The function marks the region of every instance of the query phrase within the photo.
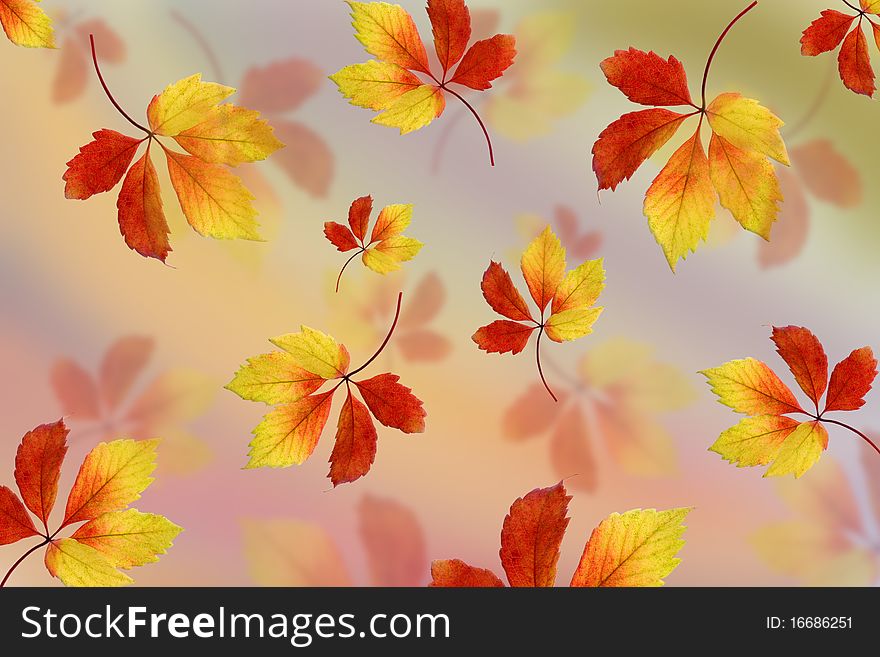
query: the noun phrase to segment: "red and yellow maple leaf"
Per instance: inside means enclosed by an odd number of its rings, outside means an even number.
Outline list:
[[[163,459],[160,467],[163,473],[189,474],[203,468],[213,456],[206,442],[188,431],[185,426],[204,413],[213,401],[215,394],[215,383],[199,372],[183,369],[170,370],[158,376],[130,398],[152,355],[154,343],[151,338],[140,336],[124,336],[107,349],[95,376],[71,359],[63,358],[56,361],[51,370],[50,381],[68,421],[84,426],[79,438],[97,433],[103,441],[120,434],[143,440],[159,434],[163,437]]]
[[[665,579],[682,561],[676,556],[686,542],[681,537],[685,529],[683,521],[691,509],[679,508],[665,511],[639,509],[609,515],[592,531],[570,583],[570,587],[637,587],[662,586]],[[567,513],[570,499],[562,482],[552,487],[534,490],[513,503],[502,527],[500,558],[510,587],[551,587],[555,585],[561,545],[569,520]],[[431,568],[433,587],[500,587],[505,585],[492,571],[472,566],[458,559],[433,561]]]
[[[424,245],[417,240],[403,235],[404,231],[408,228],[412,218],[413,208],[412,204],[395,204],[384,207],[379,214],[367,242],[367,231],[373,207],[373,196],[363,196],[352,202],[348,215],[348,226],[332,221],[324,222],[324,235],[341,252],[356,251],[344,264],[339,273],[336,284],[337,293],[342,275],[350,262],[356,257],[360,255],[365,266],[379,274],[384,274],[401,269],[400,263],[413,259]]]
[[[838,68],[841,80],[846,87],[855,93],[873,97],[876,88],[874,71],[871,64],[868,43],[863,30],[864,20],[871,26],[873,39],[880,49],[880,24],[871,19],[870,15],[880,15],[880,3],[876,0],[860,0],[860,9],[844,0],[844,5],[858,13],[851,14],[829,9],[821,12],[821,16],[810,24],[804,31],[800,41],[802,56],[814,56],[835,50],[840,47],[838,58]],[[858,21],[854,28],[850,29],[857,18]]]
[[[11,42],[19,46],[30,47],[55,48],[54,32],[51,19],[36,3],[40,0],[0,0],[0,24]]]
[[[539,384],[534,384],[512,402],[504,414],[502,428],[504,435],[512,441],[521,441],[550,432],[550,458],[555,471],[562,478],[570,477],[569,486],[589,492],[595,491],[598,481],[597,442],[601,442],[611,459],[627,473],[649,477],[673,474],[676,470],[675,445],[668,431],[659,421],[659,413],[685,408],[694,398],[694,391],[681,371],[674,366],[657,361],[650,346],[617,337],[594,347],[581,360],[577,378],[568,376],[551,359],[547,361],[548,368],[558,373],[564,385],[559,394],[559,404],[553,404]]]
[[[122,39],[106,22],[99,18],[82,20],[64,15],[58,22],[58,34],[61,39],[60,59],[52,85],[52,98],[55,103],[66,103],[79,98],[84,92],[88,85],[90,56],[88,47],[89,35],[94,35],[97,42],[101,43],[103,61],[118,65],[126,60],[126,46]]]
[[[706,239],[715,211],[716,196],[744,228],[768,240],[782,200],[779,184],[768,157],[788,166],[789,159],[779,131],[783,122],[756,101],[735,93],[722,93],[709,104],[706,97],[706,83],[713,59],[723,39],[735,23],[758,3],[754,2],[731,22],[716,42],[705,68],[702,89],[702,104],[697,106],[692,99],[683,65],[674,56],[666,60],[654,53],[633,49],[619,50],[600,65],[609,83],[618,88],[633,102],[654,107],[625,115],[604,129],[593,147],[593,166],[600,189],[615,189],[622,182],[629,179],[643,163],[669,141],[688,118],[700,115],[697,129],[672,156],[648,189],[644,203],[644,211],[650,230],[661,247],[672,270]],[[712,129],[707,157],[701,134],[704,118]],[[690,105],[694,111],[682,114],[665,108]]]
[[[494,311],[506,318],[482,327],[471,337],[477,346],[488,353],[517,354],[524,350],[532,333],[538,329],[536,344],[537,363],[540,377],[550,395],[557,399],[545,380],[540,363],[540,342],[543,335],[556,342],[571,341],[590,334],[603,308],[594,306],[604,288],[605,274],[602,259],[586,261],[566,274],[565,248],[548,225],[543,232],[525,249],[521,261],[521,270],[531,295],[539,310],[539,321],[534,318],[526,302],[514,285],[510,276],[501,264],[493,261],[484,273],[481,285],[484,298]],[[549,305],[549,316],[544,318]]]
[[[45,564],[50,574],[69,586],[122,586],[134,581],[121,571],[154,562],[169,549],[181,529],[163,516],[141,512],[129,507],[152,482],[158,440],[139,441],[124,439],[99,444],[85,457],[67,499],[63,520],[54,532],[49,530],[50,517],[56,501],[61,470],[67,450],[67,429],[62,419],[55,423],[42,425],[25,434],[16,454],[14,475],[21,497],[6,486],[0,486],[0,545],[10,544],[26,538],[39,537],[44,539],[25,553],[7,572],[0,585],[4,586],[15,569],[27,556],[46,545]],[[69,537],[57,537],[62,529],[79,525]],[[33,523],[28,511],[38,518],[42,531]]]
[[[64,176],[66,198],[83,199],[114,188],[125,175],[117,203],[119,227],[127,245],[142,255],[164,261],[171,250],[157,173],[150,157],[150,148],[155,141],[164,152],[171,181],[186,219],[199,234],[220,239],[259,239],[253,197],[238,178],[225,167],[264,159],[284,145],[274,136],[272,127],[254,111],[230,104],[220,104],[236,90],[219,84],[203,82],[199,73],[170,85],[160,94],[153,97],[147,109],[149,129],[134,121],[113,99],[100,73],[92,39],[92,54],[99,78],[112,103],[130,123],[147,135],[139,139],[106,129],[94,133],[94,140],[82,147],[79,154],[69,161]],[[172,150],[160,140],[165,137],[171,138],[189,154]],[[129,168],[141,144],[147,141],[145,154]]]
[[[261,586],[350,586],[354,583],[336,542],[321,526],[297,520],[281,519],[262,520],[250,519],[243,523],[245,553],[252,578]],[[358,506],[359,533],[366,554],[370,576],[370,585],[382,587],[410,587],[423,585],[428,564],[424,532],[414,512],[405,505],[387,498],[365,495]]]
[[[268,467],[286,467],[302,464],[313,452],[328,420],[334,393],[344,383],[347,394],[338,421],[336,439],[330,458],[330,478],[334,486],[355,481],[370,470],[377,449],[377,434],[373,420],[406,433],[424,432],[426,414],[419,399],[390,372],[359,381],[352,378],[368,367],[381,353],[391,339],[399,317],[402,293],[398,297],[395,318],[385,340],[371,358],[358,368],[349,370],[350,356],[346,347],[320,331],[304,326],[300,332],[277,337],[270,340],[280,350],[249,359],[226,387],[244,399],[276,406],[253,431],[247,468]],[[338,381],[328,392],[317,392],[329,381]],[[363,402],[355,396],[352,387],[359,392]]]
[[[710,449],[738,467],[769,465],[764,477],[792,474],[798,479],[814,465],[828,445],[829,435],[825,425],[830,424],[846,428],[857,434],[880,454],[880,448],[861,432],[845,423],[825,417],[828,412],[857,410],[861,407],[877,373],[877,362],[870,347],[858,348],[835,366],[829,380],[827,356],[821,343],[807,328],[793,326],[773,329],[772,339],[799,386],[811,401],[815,412],[804,410],[792,392],[767,364],[753,358],[733,361],[702,372],[721,403],[746,416],[740,423],[724,432]],[[795,420],[790,415],[808,416],[806,421]],[[825,399],[823,411],[819,410],[823,395]]]
[[[440,78],[432,72],[425,47],[412,16],[402,6],[381,2],[349,2],[356,37],[368,53],[378,59],[345,67],[330,77],[350,104],[380,112],[371,122],[399,129],[404,134],[423,128],[442,115],[446,104],[446,93],[458,98],[474,114],[484,133],[489,149],[490,161],[494,166],[494,154],[488,132],[474,107],[449,85],[455,84],[477,91],[488,90],[513,62],[516,52],[514,36],[500,34],[474,43],[468,48],[471,35],[471,16],[464,0],[428,0],[427,11],[433,30],[435,52],[442,68]]]
[[[816,466],[810,477],[802,483],[784,479],[778,482],[778,492],[795,517],[764,526],[751,537],[751,542],[760,558],[774,571],[793,578],[809,586],[868,586],[874,583],[880,570],[880,548],[875,542],[860,509],[859,499],[850,480],[838,462],[829,457]],[[879,461],[865,450],[864,464],[868,483],[878,493],[877,483],[880,479]],[[880,520],[880,497],[875,494],[870,501],[875,517]]]

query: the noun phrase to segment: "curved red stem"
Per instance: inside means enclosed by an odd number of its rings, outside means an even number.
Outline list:
[[[702,101],[702,110],[706,110],[706,91],[708,75],[715,56],[723,40],[735,24],[758,4],[758,0],[755,0],[734,18],[720,35],[713,48],[707,61],[703,76],[701,89]]]
[[[540,378],[545,388],[555,402],[559,401],[549,386],[544,375],[541,362],[540,351],[540,344],[541,338],[544,332],[544,326],[541,324],[536,342],[536,360]]]
[[[130,117],[114,98],[107,85],[102,75],[98,62],[95,45],[94,35],[90,33],[89,37],[92,57],[95,69],[100,83],[110,101],[120,114],[131,124],[149,135],[152,135],[152,131],[148,129]]]
[[[402,298],[403,293],[401,291],[398,296],[397,304],[394,319],[389,331],[384,340],[377,350],[363,365],[346,375],[346,380],[350,378],[368,367],[382,352],[390,341],[399,319],[401,310]]]
[[[462,96],[453,90],[443,85],[440,88],[448,92],[460,100],[472,113],[478,122],[485,136],[488,147],[491,166],[495,166],[494,154],[491,139],[487,129],[481,118],[473,106]]]
[[[352,262],[354,258],[361,254],[365,252],[365,248],[361,248],[361,250],[357,251],[345,262],[338,275],[335,288],[335,292],[338,293],[342,276],[344,272],[348,265]]]
[[[836,425],[847,429],[859,436],[866,442],[880,455],[880,447],[870,439],[870,438],[860,431],[849,425],[835,420],[825,418],[821,418],[821,421]]]
[[[6,584],[14,570],[31,554],[42,547],[46,545],[50,542],[47,537],[43,542],[34,546],[24,553],[10,568],[0,583],[0,588],[3,588]]]

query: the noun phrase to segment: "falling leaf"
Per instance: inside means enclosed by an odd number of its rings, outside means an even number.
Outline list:
[[[427,10],[433,29],[435,51],[442,68],[441,78],[434,74],[429,63],[426,49],[411,15],[399,5],[382,2],[349,2],[355,35],[366,51],[378,59],[345,67],[329,77],[336,83],[340,92],[351,104],[378,112],[372,122],[396,128],[403,134],[423,128],[443,114],[446,92],[462,101],[476,117],[487,139],[491,163],[494,167],[494,155],[488,133],[476,111],[450,84],[454,84],[478,91],[488,90],[513,62],[516,53],[514,36],[500,34],[475,42],[468,50],[471,34],[471,14],[463,0],[428,0]]]
[[[348,264],[359,254],[364,265],[377,273],[385,274],[401,269],[400,263],[410,260],[416,256],[424,245],[417,240],[404,236],[403,232],[408,228],[412,218],[413,205],[396,204],[384,207],[379,213],[368,241],[366,235],[373,204],[372,196],[364,196],[353,201],[349,209],[348,226],[335,222],[327,221],[324,225],[324,235],[341,252],[356,251],[343,266],[337,279],[336,291],[338,291],[342,275]]]
[[[361,367],[351,370],[349,351],[329,335],[303,325],[301,332],[276,337],[270,340],[280,351],[249,359],[226,387],[243,399],[276,405],[253,431],[247,468],[266,467],[280,468],[304,463],[314,450],[328,420],[334,392],[345,383],[347,395],[338,420],[336,442],[330,458],[331,466],[329,476],[334,486],[354,481],[369,472],[375,455],[377,434],[373,420],[406,433],[424,432],[426,414],[419,399],[400,383],[398,375],[387,373],[358,381],[352,378],[373,362],[389,342],[399,317],[402,298],[402,292],[398,297],[396,314],[388,335],[376,353]],[[329,381],[337,381],[329,391],[317,392]],[[362,402],[353,394],[359,391]]]
[[[864,439],[880,454],[880,449],[866,436],[851,426],[825,417],[828,412],[857,410],[861,407],[877,373],[877,362],[869,346],[856,350],[835,366],[829,381],[827,356],[821,343],[807,328],[793,326],[773,329],[772,339],[799,386],[811,401],[815,412],[804,411],[793,393],[767,364],[752,358],[733,361],[702,372],[721,403],[746,416],[740,423],[724,432],[710,449],[738,467],[769,465],[764,476],[792,474],[799,478],[814,465],[828,445],[826,422],[846,428]],[[790,415],[808,416],[806,421],[794,420]],[[823,394],[825,398],[824,409],[819,411]]]
[[[621,50],[602,62],[601,67],[609,83],[618,88],[633,102],[654,107],[625,115],[604,129],[593,147],[593,167],[600,189],[615,189],[622,182],[629,179],[643,163],[669,141],[687,119],[699,115],[697,130],[674,153],[650,186],[645,197],[644,210],[650,230],[661,247],[672,270],[707,238],[717,199],[744,228],[768,240],[782,200],[779,183],[768,157],[788,166],[789,159],[779,132],[782,122],[758,102],[735,93],[724,93],[707,103],[704,82],[702,104],[697,106],[692,99],[683,65],[674,56],[664,60],[659,54],[631,49]],[[753,3],[733,20],[716,43],[706,67],[707,76],[717,49],[729,29],[757,3]],[[713,131],[707,153],[700,134],[705,119]],[[688,106],[694,110],[683,114],[667,108]]]
[[[622,514],[614,513],[603,520],[593,531],[570,583],[570,587],[633,587],[662,586],[665,579],[682,561],[676,556],[686,542],[681,537],[685,529],[683,521],[691,509],[681,508],[663,511],[637,509]],[[534,490],[513,503],[503,525],[501,536],[501,562],[511,587],[554,587],[561,544],[568,524],[568,495],[561,481],[553,487]],[[490,571],[473,567],[459,560],[441,560],[432,562],[432,587],[480,587],[503,586],[501,580]]]
[[[181,529],[163,516],[143,513],[129,507],[153,481],[158,440],[139,441],[124,439],[100,443],[86,455],[67,498],[63,521],[55,531],[49,531],[49,517],[55,504],[62,467],[67,450],[68,431],[62,419],[55,423],[42,425],[27,433],[22,439],[15,460],[15,479],[24,505],[11,489],[0,485],[0,544],[10,544],[36,535],[44,539],[35,549],[46,545],[45,564],[50,574],[69,586],[118,586],[132,583],[132,579],[120,571],[154,562],[169,549]],[[58,537],[61,530],[73,525],[79,525],[70,537]],[[40,520],[43,531],[36,529],[24,506]],[[20,561],[10,568],[0,586],[6,582]]]
[[[225,167],[264,159],[284,145],[274,136],[272,127],[254,111],[229,104],[221,104],[236,90],[219,84],[202,81],[199,73],[170,85],[152,99],[147,108],[148,128],[131,119],[119,106],[105,87],[108,97],[124,117],[147,136],[137,139],[106,129],[95,133],[93,141],[80,148],[80,153],[67,163],[68,168],[63,177],[66,198],[83,199],[111,189],[125,176],[117,204],[120,230],[128,246],[145,257],[154,257],[164,262],[171,250],[168,240],[169,229],[164,212],[157,174],[149,155],[154,141],[164,151],[171,181],[186,219],[199,234],[220,239],[259,239],[253,197],[240,180]],[[161,138],[170,138],[191,155],[172,150]],[[129,169],[139,147],[146,140],[145,154]],[[92,40],[92,54],[98,76],[102,81]]]
[[[593,307],[604,287],[605,273],[602,259],[591,260],[566,273],[565,249],[548,225],[543,232],[528,246],[522,256],[521,269],[531,296],[538,308],[540,321],[536,320],[505,269],[498,263],[493,261],[483,275],[481,286],[484,298],[493,310],[507,319],[496,321],[479,329],[472,337],[477,346],[488,353],[508,353],[517,354],[524,350],[534,330],[539,330],[537,341],[539,375],[551,396],[556,399],[546,382],[540,364],[540,339],[545,334],[555,342],[571,341],[590,334],[594,323],[602,311],[602,307]]]
[[[55,44],[53,27],[50,19],[34,0],[0,0],[0,22],[9,40],[16,45],[28,47],[54,48]]]
[[[871,63],[867,40],[862,27],[863,20],[871,25],[874,39],[880,49],[880,25],[869,16],[880,14],[880,6],[873,0],[861,0],[861,10],[855,15],[832,10],[822,11],[820,17],[812,22],[804,31],[800,41],[802,55],[814,56],[840,48],[838,59],[838,65],[840,77],[845,86],[856,93],[872,97],[876,88],[874,72]],[[858,22],[850,32],[850,27],[857,18]],[[847,2],[849,9],[857,9]]]

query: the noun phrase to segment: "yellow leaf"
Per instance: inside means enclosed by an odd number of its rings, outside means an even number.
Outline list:
[[[332,587],[351,586],[351,581],[342,558],[336,545],[323,529],[317,526],[293,520],[274,519],[270,520],[243,520],[244,551],[251,577],[260,586],[313,586]]]
[[[203,82],[200,74],[195,74],[169,85],[161,94],[154,96],[149,105],[147,112],[150,128],[158,135],[173,136],[191,128],[207,119],[211,109],[234,93],[235,89],[217,83]]]
[[[253,197],[237,177],[221,166],[204,162],[196,157],[181,154],[165,149],[169,174],[183,212],[189,223],[199,234],[219,239],[237,239],[260,240],[255,219],[257,212],[252,205]]]
[[[378,111],[386,109],[400,96],[421,86],[421,81],[409,71],[396,64],[371,60],[365,63],[347,66],[329,77],[338,87],[343,96],[353,105]]]
[[[271,343],[289,353],[293,358],[293,364],[311,373],[324,379],[330,379],[343,376],[347,371],[350,361],[350,356],[346,348],[330,336],[319,331],[303,325],[299,333],[286,334],[269,340]]]
[[[383,208],[378,217],[372,231],[370,241],[373,242],[381,241],[400,234],[404,232],[411,222],[413,211],[413,204],[393,204]]]
[[[302,464],[312,453],[326,424],[331,408],[333,391],[306,397],[296,402],[278,407],[266,415],[263,420],[253,431],[254,437],[250,444],[249,459],[246,468],[269,467],[276,468]]]
[[[552,311],[553,315],[572,309],[592,306],[598,299],[605,285],[605,272],[602,258],[594,260],[587,261],[568,273],[558,287],[552,302]]]
[[[766,240],[770,239],[771,228],[779,212],[778,204],[783,198],[773,167],[763,154],[753,151],[749,151],[738,148],[722,137],[713,133],[710,141],[709,156],[711,177],[722,206],[728,209],[744,228],[761,236]]]
[[[273,405],[286,402],[294,402],[312,393],[324,383],[324,379],[301,368],[292,354],[284,352],[274,352],[248,359],[246,364],[240,368],[226,388],[244,399]]]
[[[0,0],[0,22],[10,41],[20,46],[31,47],[55,48],[53,27],[50,18],[31,0]]]
[[[423,246],[421,242],[412,238],[398,235],[382,241],[372,248],[364,252],[362,256],[362,263],[377,273],[384,274],[401,269],[399,263],[410,260],[416,256]]]
[[[800,477],[815,464],[827,446],[829,437],[826,429],[820,422],[802,422],[784,441],[773,462],[763,476],[779,476],[792,473],[796,478]]]
[[[551,228],[547,226],[541,234],[530,243],[524,252],[521,259],[521,270],[532,297],[542,313],[556,294],[557,290],[565,275],[565,250]]]
[[[679,508],[665,511],[647,510],[632,510],[623,514],[613,513],[602,521],[592,532],[571,582],[571,587],[635,587],[662,586],[665,578],[677,567],[681,560],[675,556],[686,543],[681,537],[686,527],[682,523],[691,509]]]
[[[575,308],[552,314],[545,324],[545,333],[552,340],[556,342],[571,341],[585,336],[592,333],[592,327],[603,310],[602,306],[594,308]]]
[[[801,410],[792,392],[766,364],[753,358],[729,361],[722,366],[702,371],[713,391],[719,398],[719,402],[731,408],[736,412],[751,415],[762,415],[769,414],[778,415]]]
[[[779,130],[784,123],[771,112],[753,99],[746,98],[737,93],[726,93],[718,96],[707,108],[707,116],[713,132],[722,137],[739,149],[759,152],[789,166],[789,158]]]
[[[400,6],[382,2],[370,2],[366,3],[350,1],[352,24],[356,32],[355,36],[362,44],[367,52],[386,62],[397,64],[405,68],[429,73],[427,54],[415,23],[407,11]]]
[[[695,251],[700,241],[706,239],[711,221],[715,212],[715,195],[710,176],[708,160],[697,132],[676,151],[649,188],[644,201],[644,213],[648,219],[649,226],[656,240],[663,250],[670,267],[674,272],[678,260],[686,258],[689,252]]]
[[[158,561],[159,555],[165,554],[182,529],[161,515],[142,513],[134,509],[130,509],[123,511],[106,513],[78,528],[71,538],[98,551],[115,567],[126,569]]]
[[[115,587],[128,585],[134,580],[118,571],[101,552],[72,538],[62,538],[49,543],[45,557],[45,564],[51,575],[60,579],[66,586],[83,587]]]
[[[193,155],[207,162],[236,166],[242,163],[262,160],[284,146],[275,136],[273,129],[266,121],[261,119],[259,112],[228,104],[210,108],[205,120],[188,129],[177,134],[174,138],[180,146]]]
[[[424,127],[443,114],[445,107],[445,99],[441,89],[431,85],[422,85],[401,95],[387,106],[383,112],[372,119],[372,123],[399,128],[401,134],[406,134]]]
[[[81,521],[93,519],[104,513],[121,509],[140,498],[140,494],[153,482],[151,474],[155,468],[156,450],[159,440],[142,440],[120,439],[107,443],[100,443],[90,451],[84,460],[68,497],[65,514],[64,526]]]
[[[718,439],[709,449],[739,467],[748,467],[768,464],[776,458],[784,442],[800,424],[789,417],[774,415],[760,415],[745,418],[737,425],[723,432]]]

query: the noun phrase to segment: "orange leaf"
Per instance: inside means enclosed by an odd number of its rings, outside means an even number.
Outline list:
[[[569,497],[561,481],[556,486],[535,490],[514,502],[504,521],[501,536],[501,561],[511,587],[550,587],[554,585],[561,544],[569,520],[567,516]]]
[[[334,222],[324,222],[324,233],[327,239],[341,252],[345,252],[354,249],[358,247],[358,243],[355,237],[347,226]]]
[[[525,301],[514,285],[509,274],[500,263],[492,261],[482,277],[481,287],[484,298],[493,310],[503,316],[516,321],[528,321],[533,319]]]
[[[381,60],[424,73],[430,73],[426,50],[413,20],[409,13],[400,6],[381,2],[360,2],[348,1],[352,10],[353,26],[356,31],[356,37],[363,45],[366,51]]]
[[[465,54],[450,81],[478,90],[485,90],[491,88],[491,82],[502,75],[507,68],[511,65],[516,54],[515,39],[512,35],[495,35],[489,39],[476,41]]]
[[[377,443],[377,433],[368,409],[349,392],[339,415],[335,444],[330,457],[331,466],[329,476],[334,486],[343,483],[349,483],[365,475],[369,470],[375,458]]]
[[[128,246],[143,256],[156,258],[164,262],[171,249],[168,241],[169,229],[164,213],[157,173],[149,156],[149,148],[146,153],[129,170],[124,182],[117,201],[118,215],[120,230]]]
[[[839,71],[841,79],[846,87],[857,93],[872,97],[875,91],[874,74],[870,61],[867,40],[860,26],[856,26],[845,38],[838,57]]]
[[[427,10],[432,26],[435,50],[444,73],[461,60],[471,36],[471,20],[470,13],[463,0],[428,0]]]
[[[524,350],[532,333],[537,327],[530,326],[507,320],[497,320],[480,328],[473,334],[472,339],[480,349],[490,353],[505,353],[518,354]]]
[[[372,213],[373,203],[372,196],[368,195],[357,199],[351,203],[348,215],[348,222],[354,235],[358,240],[363,241],[366,235],[370,217]]]
[[[5,486],[0,486],[0,545],[9,545],[27,537],[39,535],[23,504],[12,490]]]
[[[804,32],[800,41],[802,55],[813,56],[836,49],[844,39],[850,27],[856,16],[844,14],[834,10],[826,10],[821,12],[821,17],[815,20]]]
[[[358,507],[360,533],[366,550],[372,585],[389,587],[422,586],[427,560],[424,533],[414,513],[408,508],[390,499],[365,495]]]
[[[836,365],[831,375],[826,402],[825,411],[848,411],[860,409],[865,404],[864,397],[871,389],[874,380],[877,374],[877,361],[870,347],[864,347],[854,351],[846,358]]]
[[[826,389],[828,381],[828,359],[821,344],[814,334],[804,327],[788,326],[781,328],[773,327],[772,339],[777,346],[777,351],[789,367],[798,384],[807,396],[818,406],[819,401]]]
[[[68,168],[63,177],[65,184],[65,198],[86,200],[93,195],[111,190],[122,178],[134,158],[137,149],[142,141],[108,129],[103,129],[93,133],[94,140],[80,148],[80,153],[67,163]]]
[[[432,562],[431,569],[432,581],[429,586],[436,587],[504,587],[503,582],[493,573],[489,570],[473,567],[458,559],[451,560],[436,560]]]
[[[613,56],[604,60],[600,66],[609,83],[620,89],[629,100],[643,105],[666,106],[691,105],[692,101],[684,68],[680,61],[671,55],[667,61],[655,53],[630,48],[629,50],[617,50]]]
[[[46,526],[56,500],[61,469],[67,450],[67,436],[69,432],[62,419],[55,423],[42,425],[30,431],[23,437],[16,454],[15,465],[15,479],[25,505]]]
[[[422,433],[425,429],[425,421],[426,413],[422,405],[422,401],[413,395],[411,389],[399,383],[399,376],[389,373],[384,373],[368,379],[354,382],[360,391],[367,406],[376,419],[385,426],[396,428],[406,433]]]

